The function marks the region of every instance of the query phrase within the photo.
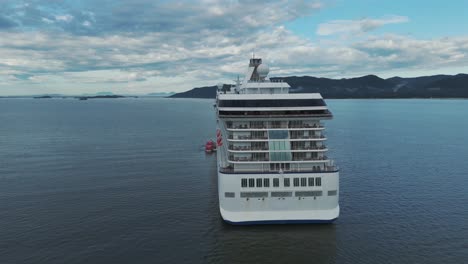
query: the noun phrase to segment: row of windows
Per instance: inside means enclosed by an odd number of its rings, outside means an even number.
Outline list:
[[[255,99],[256,100],[219,100],[218,105],[220,107],[301,107],[322,106],[326,106],[326,105],[323,99],[265,99],[261,100]]]
[[[321,186],[321,177],[302,177],[300,178],[296,176],[293,180],[293,187],[303,187],[310,186],[308,187],[317,186]],[[248,187],[252,188],[253,187],[270,187],[270,178],[256,178],[258,179],[252,178],[241,178],[241,187],[245,188]],[[290,187],[291,185],[290,178],[283,178],[283,187]],[[273,178],[273,187],[280,187],[280,178]]]
[[[240,198],[265,198],[269,197],[268,192],[241,192],[240,194]],[[319,197],[323,195],[323,191],[296,191],[294,194],[295,197]],[[282,192],[271,192],[271,196],[272,198],[276,198],[293,197],[293,193],[294,192],[288,191],[284,191]],[[235,193],[233,192],[225,192],[225,197],[228,198],[235,198]],[[337,190],[332,190],[327,192],[328,196],[336,196],[337,194]]]

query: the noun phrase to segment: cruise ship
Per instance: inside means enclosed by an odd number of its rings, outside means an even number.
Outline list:
[[[303,93],[299,94],[289,93],[290,86],[285,82],[268,79],[269,67],[259,58],[251,58],[244,80],[239,80],[228,90],[224,90],[219,84],[216,98],[217,126],[217,154],[219,209],[223,220],[233,225],[307,223],[331,223],[339,217],[339,169],[327,155],[326,135],[323,120],[332,119],[332,114],[319,93]]]

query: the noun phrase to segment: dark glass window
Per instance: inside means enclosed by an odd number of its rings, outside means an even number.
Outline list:
[[[262,187],[262,179],[260,178],[259,177],[256,181],[256,187]]]
[[[247,187],[247,179],[242,179],[241,182],[241,187]]]
[[[267,132],[269,133],[269,139],[287,139],[289,137],[288,130],[271,130]]]
[[[249,178],[249,187],[255,187],[255,179],[251,178]]]
[[[265,178],[264,181],[264,187],[269,187],[270,180],[267,178]]]
[[[294,178],[294,186],[297,187],[299,186],[299,178]]]
[[[326,106],[326,105],[323,99],[277,99],[273,100],[219,100],[219,107],[297,107],[318,106]]]
[[[303,177],[305,178],[301,178],[301,186],[307,186],[307,178]]]
[[[314,178],[313,177],[309,177],[308,180],[308,186],[314,186]]]
[[[279,178],[274,178],[273,181],[273,187],[279,187]]]
[[[290,187],[290,179],[288,178],[284,178],[284,187]]]
[[[318,176],[315,180],[315,185],[317,186],[321,186],[321,178],[319,177]]]

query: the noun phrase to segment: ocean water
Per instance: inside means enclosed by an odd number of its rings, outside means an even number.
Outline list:
[[[235,263],[467,263],[468,256],[468,100],[326,100],[336,118],[326,122],[330,154],[341,168],[340,218],[332,225],[231,226],[222,221],[218,211],[215,155],[205,155],[202,146],[207,139],[214,137],[215,119],[212,100],[139,98],[135,99],[109,99],[80,101],[71,99],[0,99],[0,263]]]

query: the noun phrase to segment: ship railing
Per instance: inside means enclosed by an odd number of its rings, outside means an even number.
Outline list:
[[[332,113],[327,110],[302,110],[298,111],[294,110],[283,110],[261,111],[231,111],[223,110],[219,112],[219,117],[231,117],[248,118],[252,116],[259,116],[271,118],[294,117],[305,117],[303,116],[310,117],[319,118],[323,117],[328,119],[333,117]]]
[[[228,160],[230,161],[239,162],[261,161],[270,161],[268,157],[262,158],[241,157],[237,157],[229,156]],[[308,157],[292,157],[291,161],[328,161],[328,157],[326,156],[322,156],[324,157],[314,157],[316,158]],[[288,162],[286,161],[277,161],[280,162]]]
[[[285,125],[277,126],[252,126],[244,125],[241,125],[237,126],[229,126],[226,128],[233,129],[307,129],[324,128],[324,126],[289,126]]]
[[[240,135],[235,138],[231,135],[227,138],[236,140],[241,140],[248,139],[246,140],[255,139],[268,139],[268,137],[266,136],[254,136],[256,137],[250,136],[246,136]]]
[[[319,161],[324,160],[322,161],[328,160],[328,157],[326,156],[322,156],[324,157],[292,157],[292,160],[295,161]]]
[[[244,169],[235,169],[231,166],[226,166],[228,167],[220,168],[220,172],[225,173],[279,173],[298,172],[302,172],[306,173],[308,172],[317,173],[322,172],[322,173],[339,171],[339,167],[337,166],[326,166],[323,168],[319,167],[311,168],[292,168],[288,170],[280,170],[258,169],[251,169],[251,168],[243,170]]]
[[[255,148],[247,146],[229,146],[229,148],[227,149],[231,150],[244,151],[248,151],[252,150],[254,151],[259,150],[257,151],[264,150],[268,150],[268,147],[255,147]]]
[[[316,146],[314,147],[291,147],[291,150],[320,150],[327,149],[327,147],[325,146]]]
[[[302,124],[304,125],[289,125],[289,128],[324,128],[324,126],[322,125],[315,125],[317,124],[312,125],[306,124]]]
[[[323,135],[310,135],[308,136],[292,136],[289,138],[294,139],[322,139],[327,138]]]
[[[229,157],[229,161],[243,162],[250,161],[269,161],[269,158],[257,158],[241,157]]]

